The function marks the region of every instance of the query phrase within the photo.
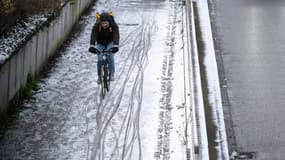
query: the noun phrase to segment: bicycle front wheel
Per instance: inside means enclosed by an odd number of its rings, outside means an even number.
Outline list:
[[[107,92],[105,80],[106,78],[105,79],[106,76],[104,71],[104,67],[102,64],[101,69],[101,75],[100,79],[101,77],[100,89],[100,93],[102,98],[104,98]]]
[[[105,86],[107,93],[109,91],[110,85],[110,77],[108,67],[108,65],[104,66],[104,86]]]

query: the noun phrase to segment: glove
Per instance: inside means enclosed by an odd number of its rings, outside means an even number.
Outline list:
[[[95,47],[96,46],[92,45],[89,47],[89,52],[96,54],[100,53],[99,52]]]
[[[111,48],[111,52],[114,53],[118,52],[119,48],[117,47],[118,46]]]

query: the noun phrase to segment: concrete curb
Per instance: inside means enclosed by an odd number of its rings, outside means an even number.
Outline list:
[[[226,132],[225,128],[223,111],[222,104],[221,94],[219,81],[217,65],[214,47],[212,31],[211,29],[210,16],[208,6],[208,0],[198,0],[197,3],[198,10],[200,23],[200,27],[202,32],[202,38],[204,42],[205,51],[205,55],[203,64],[205,67],[206,76],[208,87],[208,101],[211,107],[213,120],[212,118],[212,122],[216,124],[217,129],[216,134],[216,140],[217,146],[215,146],[217,154],[217,159],[225,160],[229,160],[228,146]]]

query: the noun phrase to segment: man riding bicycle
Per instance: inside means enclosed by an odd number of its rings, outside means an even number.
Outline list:
[[[99,13],[96,13],[96,16],[97,20],[95,24],[92,29],[89,51],[93,53],[98,53],[98,51],[101,52],[105,50],[110,50],[114,53],[116,53],[119,49],[119,28],[115,21],[113,16],[112,13],[111,13],[104,12],[99,15]],[[114,55],[109,53],[108,58],[110,73],[110,80],[112,81],[114,80],[115,66],[114,59]],[[102,55],[98,54],[97,70],[98,78],[98,83],[101,83],[101,72],[100,68],[102,60]]]

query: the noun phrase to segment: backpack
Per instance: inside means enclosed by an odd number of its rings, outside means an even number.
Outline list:
[[[109,14],[111,22],[115,22],[114,17],[112,12],[107,13]],[[96,20],[99,21],[100,21],[100,13],[98,12],[96,12]],[[107,12],[102,12],[105,13]]]
[[[112,32],[113,32],[113,31],[112,27],[115,22],[114,19],[113,13],[111,12],[108,13],[108,14],[110,17],[110,24],[109,31]],[[100,19],[101,15],[98,13],[100,12],[96,12],[96,23],[98,23],[102,20]],[[99,25],[99,33],[101,30],[101,25]]]

